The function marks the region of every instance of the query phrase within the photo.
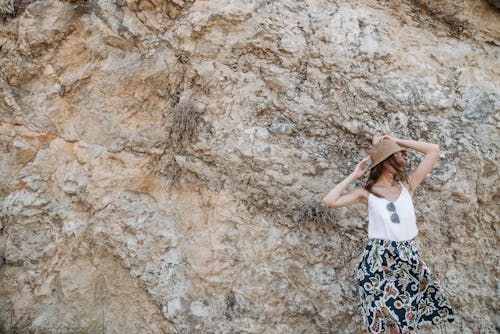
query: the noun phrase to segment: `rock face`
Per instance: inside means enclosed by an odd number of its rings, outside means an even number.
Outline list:
[[[95,333],[360,333],[363,327],[357,302],[355,270],[367,238],[367,208],[362,205],[336,209],[325,208],[320,199],[365,156],[375,134],[385,134],[438,143],[441,155],[434,169],[414,195],[422,257],[442,281],[458,320],[446,328],[447,333],[496,333],[499,329],[498,289],[499,153],[500,14],[494,1],[426,1],[422,0],[296,1],[195,0],[33,1],[0,0],[0,218],[0,332]],[[413,168],[423,156],[410,151]],[[439,328],[426,328],[421,333],[439,333]],[[350,186],[362,185],[365,179],[359,179]]]

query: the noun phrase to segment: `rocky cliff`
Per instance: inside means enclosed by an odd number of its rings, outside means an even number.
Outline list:
[[[297,0],[158,0],[30,1],[0,0],[0,332],[15,333],[359,333],[363,327],[357,302],[355,269],[367,237],[367,213],[364,205],[328,210],[320,199],[365,156],[374,136],[382,133],[440,144],[440,156],[433,171],[414,195],[422,257],[441,280],[457,315],[456,323],[442,329],[449,333],[497,333],[499,329],[499,232],[500,10],[498,1],[361,0],[357,1]],[[409,157],[414,167],[422,155],[410,151]],[[421,333],[441,333],[439,328],[429,328]]]

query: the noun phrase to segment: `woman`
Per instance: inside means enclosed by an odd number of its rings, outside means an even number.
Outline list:
[[[361,203],[368,204],[368,242],[364,250],[358,267],[357,276],[359,284],[359,295],[364,323],[369,333],[414,333],[417,328],[425,324],[436,324],[446,321],[451,322],[455,321],[452,309],[439,281],[420,258],[416,240],[418,232],[413,204],[411,197],[415,190],[433,168],[439,153],[438,145],[426,142],[400,139],[385,135],[369,150],[369,155],[358,164],[350,175],[328,192],[323,199],[324,204],[332,208]],[[413,171],[406,173],[406,168],[410,165],[403,159],[407,148],[414,149],[426,155]],[[370,171],[366,185],[343,193],[351,181],[364,175],[368,168],[363,166],[371,159]]]

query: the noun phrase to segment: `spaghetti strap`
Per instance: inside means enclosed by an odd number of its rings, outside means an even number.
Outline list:
[[[406,188],[401,180],[398,181],[398,182],[401,186],[403,191],[404,188],[405,190]]]
[[[411,199],[412,195],[410,192],[410,189],[406,187],[402,181],[400,180],[398,181],[402,187],[402,189],[406,190],[406,191],[410,197]]]

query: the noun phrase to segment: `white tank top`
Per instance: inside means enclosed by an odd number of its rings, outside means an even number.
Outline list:
[[[398,181],[402,189],[398,198],[393,203],[399,218],[400,223],[395,223],[391,221],[391,216],[394,212],[389,211],[386,206],[392,202],[369,192],[368,201],[368,210],[369,214],[368,235],[369,239],[375,238],[393,241],[399,241],[410,240],[416,237],[418,233],[416,222],[416,218],[412,199],[410,194],[401,181]]]

